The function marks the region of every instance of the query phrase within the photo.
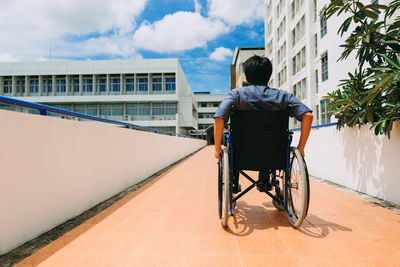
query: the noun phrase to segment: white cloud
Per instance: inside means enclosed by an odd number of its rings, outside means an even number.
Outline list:
[[[3,0],[0,12],[0,35],[7,38],[0,38],[0,47],[2,52],[19,56],[25,60],[34,60],[41,57],[47,58],[49,53],[49,48],[52,47],[55,51],[66,50],[70,53],[74,53],[76,57],[80,56],[85,57],[84,51],[88,51],[90,47],[80,50],[74,50],[76,40],[72,41],[65,40],[67,36],[78,37],[82,39],[88,39],[83,36],[96,34],[97,36],[106,35],[112,32],[114,36],[113,39],[118,40],[117,35],[126,40],[126,35],[132,32],[135,27],[135,17],[139,15],[143,10],[148,0],[87,0],[83,1],[79,0]],[[112,55],[115,51],[121,54],[119,50],[125,50],[125,41],[123,46],[116,50],[111,46],[105,46],[111,50],[107,51],[101,50]],[[80,45],[84,44],[93,45],[94,38],[91,42],[82,41]],[[103,42],[99,38],[99,43],[94,46],[100,46]],[[121,42],[116,42],[121,46]],[[72,48],[68,50],[68,45]]]
[[[130,36],[111,35],[113,36],[101,36],[97,38],[92,38],[85,40],[77,42],[69,43],[61,42],[54,47],[57,47],[53,49],[53,54],[54,58],[72,58],[77,57],[77,52],[79,57],[83,57],[84,54],[87,58],[93,57],[99,55],[105,55],[124,58],[141,58],[141,56],[134,50]]]
[[[16,62],[21,61],[21,59],[10,54],[6,53],[0,53],[0,62]]]
[[[210,54],[209,58],[218,61],[224,61],[229,57],[233,55],[233,51],[230,49],[223,47],[218,47]]]
[[[194,0],[195,11],[196,13],[200,13],[202,9],[202,5],[200,4],[198,0]]]
[[[185,12],[181,11],[173,14],[167,15],[161,20],[150,24],[147,22],[142,24],[138,30],[134,33],[133,38],[134,46],[136,47],[161,53],[166,52],[174,52],[187,50],[206,46],[207,42],[215,39],[220,35],[229,31],[228,27],[219,20],[206,18],[195,12]]]
[[[258,20],[263,20],[265,12],[264,9],[264,0],[228,0],[230,1],[222,0],[208,0],[208,7],[209,5],[208,15],[211,17],[218,18],[223,20],[227,23],[231,25],[249,24],[254,22]]]

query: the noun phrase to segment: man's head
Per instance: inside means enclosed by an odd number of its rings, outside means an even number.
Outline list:
[[[267,57],[263,57],[255,55],[245,61],[243,65],[247,81],[252,85],[267,85],[268,82],[272,73],[272,65],[270,61]]]

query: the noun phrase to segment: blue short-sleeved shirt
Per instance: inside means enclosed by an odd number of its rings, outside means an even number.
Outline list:
[[[227,123],[231,112],[232,105],[240,110],[288,110],[290,117],[294,117],[301,122],[302,115],[307,112],[311,112],[313,111],[291,94],[283,90],[275,89],[264,86],[257,86],[251,85],[249,86],[236,89],[231,91],[220,105],[214,116],[214,118],[218,117],[223,119]]]

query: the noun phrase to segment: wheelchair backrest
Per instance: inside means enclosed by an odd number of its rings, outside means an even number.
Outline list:
[[[288,138],[288,125],[289,117],[287,111],[266,111],[238,110],[231,113],[231,126],[230,131],[233,150],[233,165],[235,169],[244,170],[255,170],[286,169]]]

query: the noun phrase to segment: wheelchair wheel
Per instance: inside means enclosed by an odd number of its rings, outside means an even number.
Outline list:
[[[229,163],[229,159],[228,148],[224,146],[223,150],[222,167],[221,192],[221,223],[223,227],[226,227],[230,214],[229,215],[230,189],[230,180]]]
[[[289,222],[294,228],[298,228],[302,223],[306,216],[308,211],[309,199],[309,179],[308,174],[307,167],[303,158],[299,150],[295,147],[291,147],[290,154],[289,170],[290,176],[288,183],[288,198],[287,200],[288,208],[292,216],[289,217]]]

